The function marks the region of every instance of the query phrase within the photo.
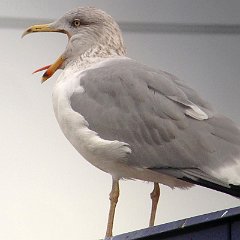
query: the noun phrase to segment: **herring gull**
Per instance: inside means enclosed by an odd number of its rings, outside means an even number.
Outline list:
[[[28,28],[22,35],[37,32],[60,32],[68,35],[68,44],[62,55],[51,65],[41,68],[36,71],[46,70],[42,78],[43,82],[52,76],[58,68],[63,70],[56,82],[53,92],[53,105],[56,118],[64,134],[69,141],[85,159],[98,168],[112,175],[112,189],[110,195],[110,207],[107,228],[106,237],[112,236],[112,232],[115,209],[119,195],[119,179],[137,179],[155,183],[151,194],[152,204],[149,226],[153,226],[160,192],[159,183],[174,188],[186,189],[196,184],[222,192],[240,198],[240,128],[233,121],[217,112],[191,88],[172,74],[143,65],[127,57],[120,29],[118,25],[112,17],[103,11],[92,7],[80,7],[66,13],[59,19],[49,24],[35,25]]]

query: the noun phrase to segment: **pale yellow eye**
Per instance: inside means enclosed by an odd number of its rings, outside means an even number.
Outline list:
[[[72,24],[73,24],[74,27],[79,27],[80,25],[80,20],[78,19],[74,19]]]

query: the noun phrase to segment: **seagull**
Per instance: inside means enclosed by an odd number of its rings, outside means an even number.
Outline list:
[[[110,207],[106,233],[106,237],[111,237],[112,233],[115,211],[119,195],[119,179],[136,179],[151,182],[155,185],[151,194],[152,204],[149,226],[153,226],[160,194],[159,183],[174,188],[188,189],[196,184],[240,198],[240,127],[230,119],[215,111],[209,103],[199,96],[197,92],[173,75],[167,72],[151,68],[127,57],[122,35],[118,25],[112,17],[102,10],[92,7],[79,7],[68,12],[57,20],[49,24],[35,25],[28,28],[22,35],[38,32],[58,32],[66,34],[68,38],[67,47],[63,53],[53,64],[39,69],[34,72],[46,70],[42,78],[43,83],[59,69],[63,70],[56,81],[53,91],[53,105],[56,118],[61,129],[66,137],[76,150],[91,164],[112,176],[112,188],[110,194]]]

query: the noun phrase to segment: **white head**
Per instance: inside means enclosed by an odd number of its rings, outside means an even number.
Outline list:
[[[80,58],[83,60],[90,57],[92,58],[97,57],[107,57],[119,55],[125,55],[125,48],[123,42],[122,35],[118,25],[112,17],[103,11],[92,7],[80,7],[66,13],[59,19],[50,24],[36,25],[30,27],[22,34],[24,36],[30,33],[39,32],[59,32],[67,34],[69,40],[66,48],[64,52],[54,64],[40,69],[41,70],[48,69],[43,76],[43,81],[47,80],[59,68],[63,68],[70,62]]]

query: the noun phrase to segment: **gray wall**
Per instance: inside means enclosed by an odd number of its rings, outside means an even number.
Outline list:
[[[0,100],[1,134],[0,159],[0,239],[10,240],[21,239],[27,240],[54,239],[98,239],[104,236],[108,207],[108,194],[110,190],[111,180],[110,176],[91,166],[74,150],[61,133],[53,114],[51,100],[51,90],[57,75],[44,84],[40,84],[41,74],[31,75],[31,72],[40,67],[52,63],[63,51],[67,41],[65,36],[60,34],[35,34],[20,40],[21,33],[32,21],[36,23],[61,16],[65,11],[80,5],[94,5],[106,10],[126,27],[130,27],[129,31],[123,32],[129,56],[153,67],[169,71],[187,82],[221,112],[240,122],[240,112],[239,108],[240,72],[239,64],[240,54],[240,36],[237,30],[227,32],[221,31],[202,31],[201,25],[226,27],[240,26],[240,1],[199,0],[145,1],[136,0],[126,1],[51,1],[5,1],[0,2],[0,41],[1,45],[0,65],[1,77]],[[239,200],[213,191],[198,187],[187,191],[173,190],[163,186],[158,213],[157,224],[239,205]],[[137,181],[121,181],[121,192],[115,225],[115,234],[147,227],[150,205],[149,195],[153,185]],[[189,26],[190,32],[168,31],[145,32],[141,27],[146,23],[158,26],[173,26],[177,23]],[[130,23],[135,23],[142,31],[136,32]]]

